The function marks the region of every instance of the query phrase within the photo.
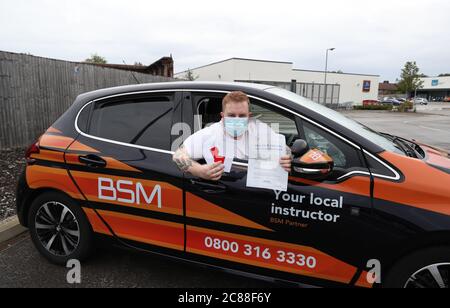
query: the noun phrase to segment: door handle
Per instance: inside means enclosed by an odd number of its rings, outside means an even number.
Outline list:
[[[198,187],[202,191],[206,193],[212,194],[223,193],[227,190],[227,186],[223,184],[219,183],[215,183],[207,182],[191,179],[190,182],[194,185]]]
[[[106,167],[106,161],[102,158],[96,155],[90,154],[89,155],[79,156],[79,162],[84,164],[92,168],[102,168]]]

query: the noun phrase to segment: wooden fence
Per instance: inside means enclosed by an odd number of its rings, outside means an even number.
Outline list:
[[[0,51],[0,149],[22,147],[28,145],[47,129],[72,103],[79,94],[97,89],[137,83],[136,79],[141,83],[161,82],[175,80],[168,78],[139,73],[132,73],[128,71],[100,67],[93,65],[45,58],[22,54]]]

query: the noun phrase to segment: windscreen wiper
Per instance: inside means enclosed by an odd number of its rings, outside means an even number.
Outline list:
[[[385,133],[379,133],[382,135],[387,137],[403,151],[408,157],[412,157],[417,158],[418,156],[416,150],[406,142],[407,140],[403,138],[389,134]]]

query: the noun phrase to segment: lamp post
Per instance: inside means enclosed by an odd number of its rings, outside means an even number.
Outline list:
[[[327,80],[328,64],[328,55],[329,51],[333,51],[336,49],[334,48],[328,48],[326,51],[326,55],[325,72],[324,84],[325,90],[324,99],[324,103],[326,103],[327,91]]]

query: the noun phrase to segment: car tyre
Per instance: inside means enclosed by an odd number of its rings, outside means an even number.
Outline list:
[[[81,261],[85,260],[91,252],[93,243],[93,233],[89,222],[80,206],[75,203],[75,201],[66,195],[58,192],[46,192],[36,198],[32,203],[29,211],[28,220],[28,224],[31,237],[34,244],[40,253],[52,263],[60,265],[66,265],[68,260],[75,259]]]
[[[389,272],[383,287],[388,288],[449,288],[450,282],[450,246],[442,246],[430,248],[416,252],[398,261]]]

